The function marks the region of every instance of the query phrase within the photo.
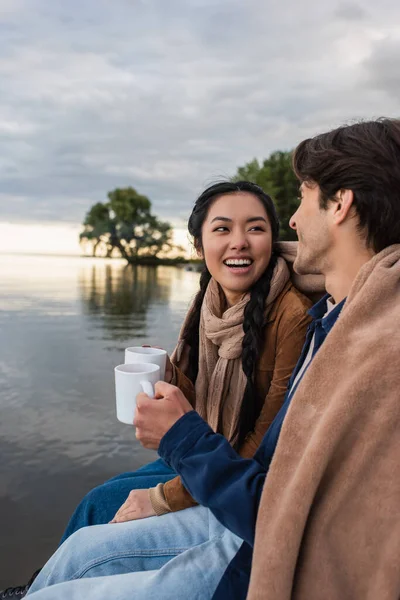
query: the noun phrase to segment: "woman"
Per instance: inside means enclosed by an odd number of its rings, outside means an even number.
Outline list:
[[[212,427],[228,437],[242,456],[252,456],[282,403],[288,379],[300,353],[309,319],[305,313],[310,304],[289,283],[288,270],[282,259],[272,277],[279,258],[273,248],[278,238],[279,224],[272,200],[257,186],[248,182],[222,182],[208,188],[198,198],[189,220],[188,228],[199,256],[205,260],[205,268],[200,279],[200,289],[182,328],[180,340],[166,371],[166,381],[178,386]],[[107,523],[112,519],[116,522],[162,514],[183,509],[195,504],[179,480],[163,461],[159,460],[135,472],[122,474],[89,492],[74,512],[61,541],[83,526]],[[246,195],[265,212],[264,220],[249,222],[249,227],[232,232],[229,222],[220,221],[210,226],[206,223],[209,210],[213,203],[216,214],[219,207],[215,202],[217,198],[229,205],[233,194]],[[284,307],[296,299],[292,309],[298,317],[290,340],[286,340],[285,350],[274,373],[275,358],[278,345],[276,322],[277,310],[285,297]],[[252,258],[251,266],[228,266],[221,261],[221,252],[224,259]],[[291,309],[285,308],[284,318],[288,319]],[[218,358],[218,348],[228,356]],[[225,308],[230,308],[229,313],[221,320]],[[203,321],[199,320],[204,303]],[[245,195],[239,202],[247,200]]]
[[[290,281],[288,267],[276,250],[279,226],[273,202],[258,186],[248,182],[223,182],[210,187],[198,198],[189,220],[189,231],[193,237],[196,250],[206,265],[200,279],[200,288],[182,328],[180,340],[171,360],[170,381],[179,387],[204,419],[217,431],[226,436],[242,456],[251,457],[282,404],[290,375],[300,354],[309,320],[307,310],[312,304],[294,288]],[[131,552],[124,567],[119,563],[117,572],[144,571],[161,568],[167,561],[191,547],[209,544],[222,561],[218,569],[214,563],[213,578],[218,576],[240,544],[240,540],[231,534],[225,555],[220,546],[225,535],[202,507],[177,513],[195,504],[177,476],[160,460],[134,473],[122,475],[92,491],[76,510],[63,539],[84,525],[109,522],[117,509],[113,522],[137,519],[172,512],[177,514],[130,524],[129,548],[137,548],[143,543],[148,548],[154,541],[154,553]],[[60,550],[55,556],[57,566],[46,567],[32,586],[32,591],[52,583],[75,577],[57,570],[69,566]],[[112,559],[100,569],[95,560],[84,574],[75,570],[77,577],[113,573]],[[166,553],[157,546],[166,528],[174,532]],[[114,524],[106,529],[116,532]]]

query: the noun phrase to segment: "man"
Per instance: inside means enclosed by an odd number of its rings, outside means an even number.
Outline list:
[[[258,460],[268,467],[272,457],[261,453],[280,426],[291,401],[298,412],[289,414],[270,472],[266,478],[257,531],[251,598],[384,598],[400,598],[400,401],[400,121],[383,120],[352,125],[301,143],[295,152],[294,167],[301,182],[301,204],[290,221],[300,240],[294,268],[299,273],[323,272],[329,297],[319,302],[311,311],[315,319],[290,385],[284,406],[267,434],[252,466],[230,457],[221,439],[217,443],[180,393],[161,384],[158,390],[165,400],[159,405],[142,396],[136,418],[137,436],[146,447],[156,447],[161,440],[161,455],[179,471],[189,490],[200,503],[210,508],[220,521],[250,544],[244,544],[219,585],[214,598],[245,598],[244,589],[237,593],[250,562],[254,522],[261,492],[262,469],[253,465]],[[329,333],[331,344],[316,354]],[[225,506],[235,498],[236,512]],[[344,531],[325,532],[332,527],[344,527]],[[296,393],[305,367],[308,372]],[[168,415],[166,425],[161,418],[166,411]],[[342,310],[341,323],[336,323]]]
[[[400,402],[400,186],[400,121],[384,119],[343,127],[300,143],[294,154],[294,169],[301,183],[301,203],[290,222],[300,238],[295,268],[298,273],[323,272],[328,294],[310,310],[314,318],[298,364],[292,376],[284,404],[252,460],[241,459],[222,436],[215,434],[194,410],[177,388],[161,382],[156,387],[158,402],[140,394],[135,421],[137,437],[146,448],[158,448],[159,454],[179,473],[192,496],[211,511],[224,526],[244,541],[216,588],[213,599],[242,599],[293,600],[400,598]],[[127,574],[98,579],[71,581],[40,590],[33,598],[137,598]],[[194,582],[186,597],[206,598]]]

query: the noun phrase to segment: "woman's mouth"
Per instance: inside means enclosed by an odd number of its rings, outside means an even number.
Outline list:
[[[240,274],[247,273],[251,268],[254,261],[251,259],[248,258],[244,259],[227,259],[223,261],[224,265],[233,273]]]

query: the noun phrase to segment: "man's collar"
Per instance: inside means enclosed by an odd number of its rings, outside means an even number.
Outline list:
[[[327,306],[327,301],[331,295],[327,294],[317,302],[308,312],[313,319],[314,320],[322,319],[321,323],[325,330],[328,331],[332,328],[338,317],[345,302],[346,298],[345,298],[339,303],[324,317],[328,309]]]

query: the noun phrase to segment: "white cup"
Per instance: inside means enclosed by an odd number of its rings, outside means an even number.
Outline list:
[[[139,346],[137,347],[130,347],[125,350],[125,364],[140,363],[150,363],[158,365],[160,368],[160,380],[164,380],[166,364],[167,353],[165,350],[156,348]]]
[[[154,398],[154,386],[156,382],[160,380],[160,368],[158,365],[146,363],[136,363],[134,364],[126,364],[115,367],[116,406],[117,418],[120,422],[132,425],[134,417],[136,405],[136,397],[138,393],[143,392]]]

